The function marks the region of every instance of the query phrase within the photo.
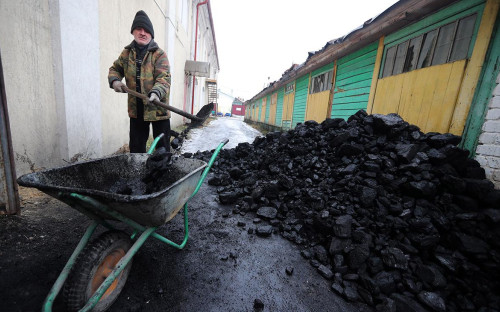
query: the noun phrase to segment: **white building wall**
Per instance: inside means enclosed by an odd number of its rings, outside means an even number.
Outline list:
[[[233,102],[235,97],[220,90],[218,90],[218,112],[222,112],[223,114],[230,113],[231,113],[232,105]]]
[[[102,142],[100,104],[99,21],[97,0],[82,2],[73,0],[61,1],[0,1],[0,44],[2,51],[7,98],[10,108],[9,113],[16,166],[18,175],[41,168],[57,166],[74,159],[102,156]]]
[[[167,10],[167,1],[147,1],[139,0],[117,1],[106,1],[100,0],[98,4],[99,20],[99,31],[98,35],[100,47],[99,54],[100,60],[98,73],[94,75],[95,79],[99,79],[100,97],[101,106],[99,111],[102,117],[102,155],[108,155],[114,153],[121,147],[129,142],[129,121],[127,103],[127,94],[117,93],[109,86],[107,78],[110,67],[122,51],[124,47],[132,42],[131,26],[136,13],[140,10],[144,10],[152,22],[154,29],[154,39],[161,49],[168,51],[166,47],[166,38],[167,20],[164,15]]]
[[[0,49],[2,57],[14,153],[18,176],[36,169],[56,167],[65,164],[69,161],[100,157],[114,153],[129,141],[129,121],[127,109],[127,95],[116,93],[108,86],[107,77],[109,68],[125,46],[134,40],[129,30],[137,10],[145,10],[154,25],[155,40],[169,57],[172,79],[169,104],[189,112],[191,104],[191,83],[184,70],[185,62],[193,59],[194,23],[193,7],[196,8],[197,0],[131,0],[125,1],[91,0],[83,2],[76,0],[48,0],[34,1],[26,0],[14,1],[0,0]],[[214,45],[209,44],[212,35],[211,31],[200,32],[200,56],[205,61],[214,62],[214,52],[209,51]],[[203,4],[200,8],[200,21],[204,28],[210,25],[207,7]],[[189,120],[172,112],[171,126],[175,127]],[[205,77],[196,90],[198,99],[205,99]],[[205,104],[202,100],[195,110]]]
[[[88,0],[83,2],[76,0],[59,1],[60,31],[60,48],[61,60],[62,80],[55,83],[62,83],[63,89],[57,87],[57,96],[62,96],[64,101],[67,142],[67,157],[75,159],[85,159],[98,157],[102,155],[101,111],[100,91],[101,87],[101,80],[106,80],[106,76],[102,76],[102,67],[100,63],[99,20],[98,5],[98,0]]]
[[[195,46],[196,48],[196,61],[201,62],[210,62],[210,73],[218,72],[218,62],[212,36],[212,27],[210,21],[210,17],[208,13],[208,4],[203,4],[198,7],[198,14],[197,11],[197,4],[203,2],[198,0],[192,3],[193,16],[192,25],[193,29],[192,34],[193,35],[191,55],[191,60],[195,60]],[[206,77],[195,76],[193,84],[193,77],[189,76],[189,87],[190,91],[188,99],[189,104],[186,110],[191,113],[196,114],[204,105],[208,104],[208,91],[206,87]],[[198,31],[196,35],[196,25],[197,13],[198,15]],[[216,79],[215,73],[211,78],[212,79]],[[193,85],[194,87],[194,98],[193,95]]]
[[[9,112],[10,124],[16,169],[17,173],[24,173],[43,167],[51,167],[60,163],[68,155],[61,155],[61,149],[60,140],[64,141],[65,133],[60,131],[65,127],[59,127],[59,123],[64,121],[64,112],[57,106],[54,82],[61,84],[60,77],[55,78],[53,67],[54,62],[52,44],[54,37],[51,17],[54,12],[50,12],[49,1],[11,1],[1,0],[0,5],[0,46],[5,82],[6,96]]]
[[[179,1],[168,1],[169,5],[168,17],[170,25],[168,27],[169,35],[168,33],[169,42],[173,43],[173,47],[169,46],[169,52],[174,52],[174,59],[170,60],[172,80],[172,84],[170,101],[170,105],[177,107],[185,111],[189,112],[190,102],[189,86],[191,82],[185,74],[184,69],[186,60],[190,59],[191,41],[190,33],[192,34],[191,22],[193,14],[192,11],[191,1],[181,0]],[[177,114],[172,113],[171,126],[175,127],[180,125],[187,121],[187,119]]]
[[[485,169],[487,178],[492,181],[497,189],[500,189],[500,73],[496,81],[496,86],[493,91],[489,106],[483,126],[476,151],[476,159],[481,165]]]

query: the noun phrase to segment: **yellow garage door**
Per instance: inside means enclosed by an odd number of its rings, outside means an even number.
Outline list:
[[[394,113],[398,114],[409,123],[419,126],[423,132],[438,132],[445,133],[450,131],[450,126],[466,66],[466,60],[462,60],[451,63],[434,66],[388,77],[378,80],[374,102],[373,113],[383,114]],[[455,133],[459,135],[462,133]]]

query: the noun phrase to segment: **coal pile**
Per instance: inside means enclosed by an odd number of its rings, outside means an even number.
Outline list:
[[[328,119],[320,124],[310,120],[285,133],[274,132],[258,138],[252,144],[243,143],[232,149],[222,150],[212,170],[214,176],[207,182],[217,186],[220,203],[234,205],[236,212],[253,213],[264,222],[258,224],[254,234],[262,236],[271,235],[272,230],[300,246],[302,255],[331,283],[332,290],[350,301],[363,302],[382,311],[500,311],[500,193],[485,176],[484,169],[475,161],[468,158],[468,152],[458,147],[461,138],[450,134],[422,133],[417,126],[411,125],[396,115],[368,115],[362,110],[347,119]],[[198,152],[192,156],[208,161],[211,152]]]

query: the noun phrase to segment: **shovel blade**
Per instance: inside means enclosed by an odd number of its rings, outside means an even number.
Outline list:
[[[192,119],[192,124],[200,125],[204,123],[204,122],[210,115],[214,108],[214,103],[211,103],[204,105],[196,115],[197,119]]]

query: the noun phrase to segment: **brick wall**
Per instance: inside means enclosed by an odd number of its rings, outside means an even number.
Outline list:
[[[496,86],[492,94],[492,97],[489,103],[489,107],[486,115],[476,152],[476,159],[481,165],[485,169],[487,178],[492,181],[497,189],[500,189],[500,73],[496,81]]]

